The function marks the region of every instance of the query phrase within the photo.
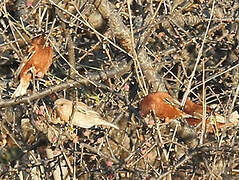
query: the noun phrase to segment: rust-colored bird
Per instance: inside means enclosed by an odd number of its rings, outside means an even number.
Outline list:
[[[189,124],[193,126],[195,126],[199,124],[200,123],[201,123],[203,115],[203,106],[202,104],[198,104],[191,101],[192,100],[187,99],[184,107],[184,112],[191,115],[195,117],[198,117],[196,118],[190,118],[186,119]],[[207,105],[206,113],[210,113],[212,110]],[[210,123],[208,119],[206,120],[206,124],[209,124]]]
[[[85,104],[81,102],[76,102],[75,109],[75,113],[74,111],[71,123],[76,126],[78,126],[84,128],[90,128],[93,126],[98,125],[102,125],[109,126],[118,129],[120,129],[115,125],[102,119],[102,117],[95,111]],[[62,120],[69,123],[70,118],[73,111],[73,102],[69,100],[63,98],[59,98],[61,99],[56,100],[54,104],[55,104],[56,111],[61,120]]]
[[[151,93],[145,97],[143,99],[140,104],[140,115],[144,117],[152,111],[154,111],[157,117],[161,118],[162,119],[169,119],[169,120],[178,118],[183,117],[181,118],[186,118],[186,120],[190,125],[195,126],[199,124],[202,120],[203,110],[203,106],[199,104],[197,104],[188,99],[185,104],[185,106],[183,112],[180,108],[180,103],[166,92],[158,92],[154,93]],[[207,107],[207,114],[211,111],[209,107]]]
[[[154,111],[156,116],[169,122],[168,120],[171,120],[179,118],[185,118],[185,119],[191,126],[195,126],[199,125],[202,121],[203,111],[203,106],[200,104],[195,103],[188,99],[186,101],[185,106],[183,111],[179,109],[180,106],[177,100],[172,97],[166,92],[157,92],[155,93],[151,93],[145,97],[143,99],[140,104],[140,114],[144,117],[152,111]],[[223,123],[219,121],[219,120],[223,118],[222,116],[214,112],[214,113],[210,115],[217,121],[213,123],[209,120],[211,119],[206,119],[206,123],[208,132],[213,132],[215,129],[214,125],[218,130],[222,128],[238,124],[238,122],[228,123]],[[208,106],[206,110],[207,114],[212,112],[211,108],[209,107]]]
[[[156,93],[151,93],[145,97],[143,99],[140,104],[139,109],[140,107],[140,113],[142,117],[144,117],[152,111],[154,111],[156,116],[162,119],[166,119],[166,118],[170,119],[174,119],[180,117],[189,117],[189,115],[188,115],[181,110],[179,108],[179,104],[177,100],[176,100],[166,92],[154,92]]]
[[[53,53],[53,48],[49,46],[45,48],[46,41],[43,36],[35,37],[32,41],[32,46],[29,48],[28,52],[33,54],[27,63],[25,64],[20,73],[20,83],[16,90],[13,94],[12,97],[17,97],[26,94],[27,89],[33,76],[32,74],[39,78],[43,78],[52,63]]]
[[[199,117],[201,118],[203,114],[203,108],[202,104],[197,104],[188,99],[187,98],[184,108],[184,112],[186,112],[188,114]],[[211,111],[210,107],[207,106],[206,112],[208,113],[212,112]]]

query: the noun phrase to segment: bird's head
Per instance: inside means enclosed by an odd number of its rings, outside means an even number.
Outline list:
[[[53,109],[55,109],[57,113],[62,120],[67,121],[69,118],[72,112],[72,101],[62,98],[59,99],[55,101]]]

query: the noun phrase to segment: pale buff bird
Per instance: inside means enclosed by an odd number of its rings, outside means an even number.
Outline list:
[[[77,102],[75,106],[75,110],[71,123],[76,126],[78,126],[84,128],[90,128],[93,126],[98,125],[102,125],[109,126],[118,129],[120,129],[115,125],[102,119],[102,117],[95,111],[85,104],[81,102]],[[69,100],[62,98],[59,99],[54,102],[55,106],[54,108],[55,108],[57,113],[61,120],[66,121],[64,122],[69,122],[70,117],[72,113],[73,106],[73,102]]]

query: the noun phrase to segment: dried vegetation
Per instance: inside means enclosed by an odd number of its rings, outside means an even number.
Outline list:
[[[239,103],[237,98],[239,91],[238,53],[239,27],[239,2],[235,0],[163,0],[159,1],[139,0],[126,1],[114,0],[68,0],[64,1],[54,0],[2,0],[0,4],[0,115],[1,122],[0,155],[0,179],[150,179],[238,179],[239,164],[239,136],[237,124]],[[187,98],[211,108],[213,112],[220,114],[224,117],[224,128],[214,126],[213,130],[208,131],[204,126],[190,126],[182,118],[169,120],[156,118],[154,112],[143,119],[139,114],[138,104],[149,92],[168,91],[174,99],[179,99],[183,108]],[[19,66],[26,60],[31,39],[43,34],[49,41],[54,50],[53,62],[48,72],[42,80],[34,80],[28,90],[27,96],[11,98],[18,83]],[[79,100],[90,106],[105,119],[117,125],[120,129],[101,127],[86,129],[76,127],[64,122],[59,122],[53,107],[55,100],[63,97],[73,100]],[[203,123],[206,127],[210,115],[203,113]]]

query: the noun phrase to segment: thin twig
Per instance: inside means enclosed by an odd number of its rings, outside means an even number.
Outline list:
[[[208,33],[210,26],[211,22],[210,20],[207,26],[206,32],[205,32],[201,47],[198,53],[197,59],[193,70],[191,74],[191,77],[188,83],[188,85],[185,93],[184,94],[181,104],[181,105],[183,108],[186,102],[186,100],[190,92],[191,87],[192,85],[193,79],[195,75],[197,68],[198,65],[202,55],[202,53],[207,36],[207,32]],[[210,16],[211,20],[213,15],[214,9],[215,0],[213,1],[212,10]]]

